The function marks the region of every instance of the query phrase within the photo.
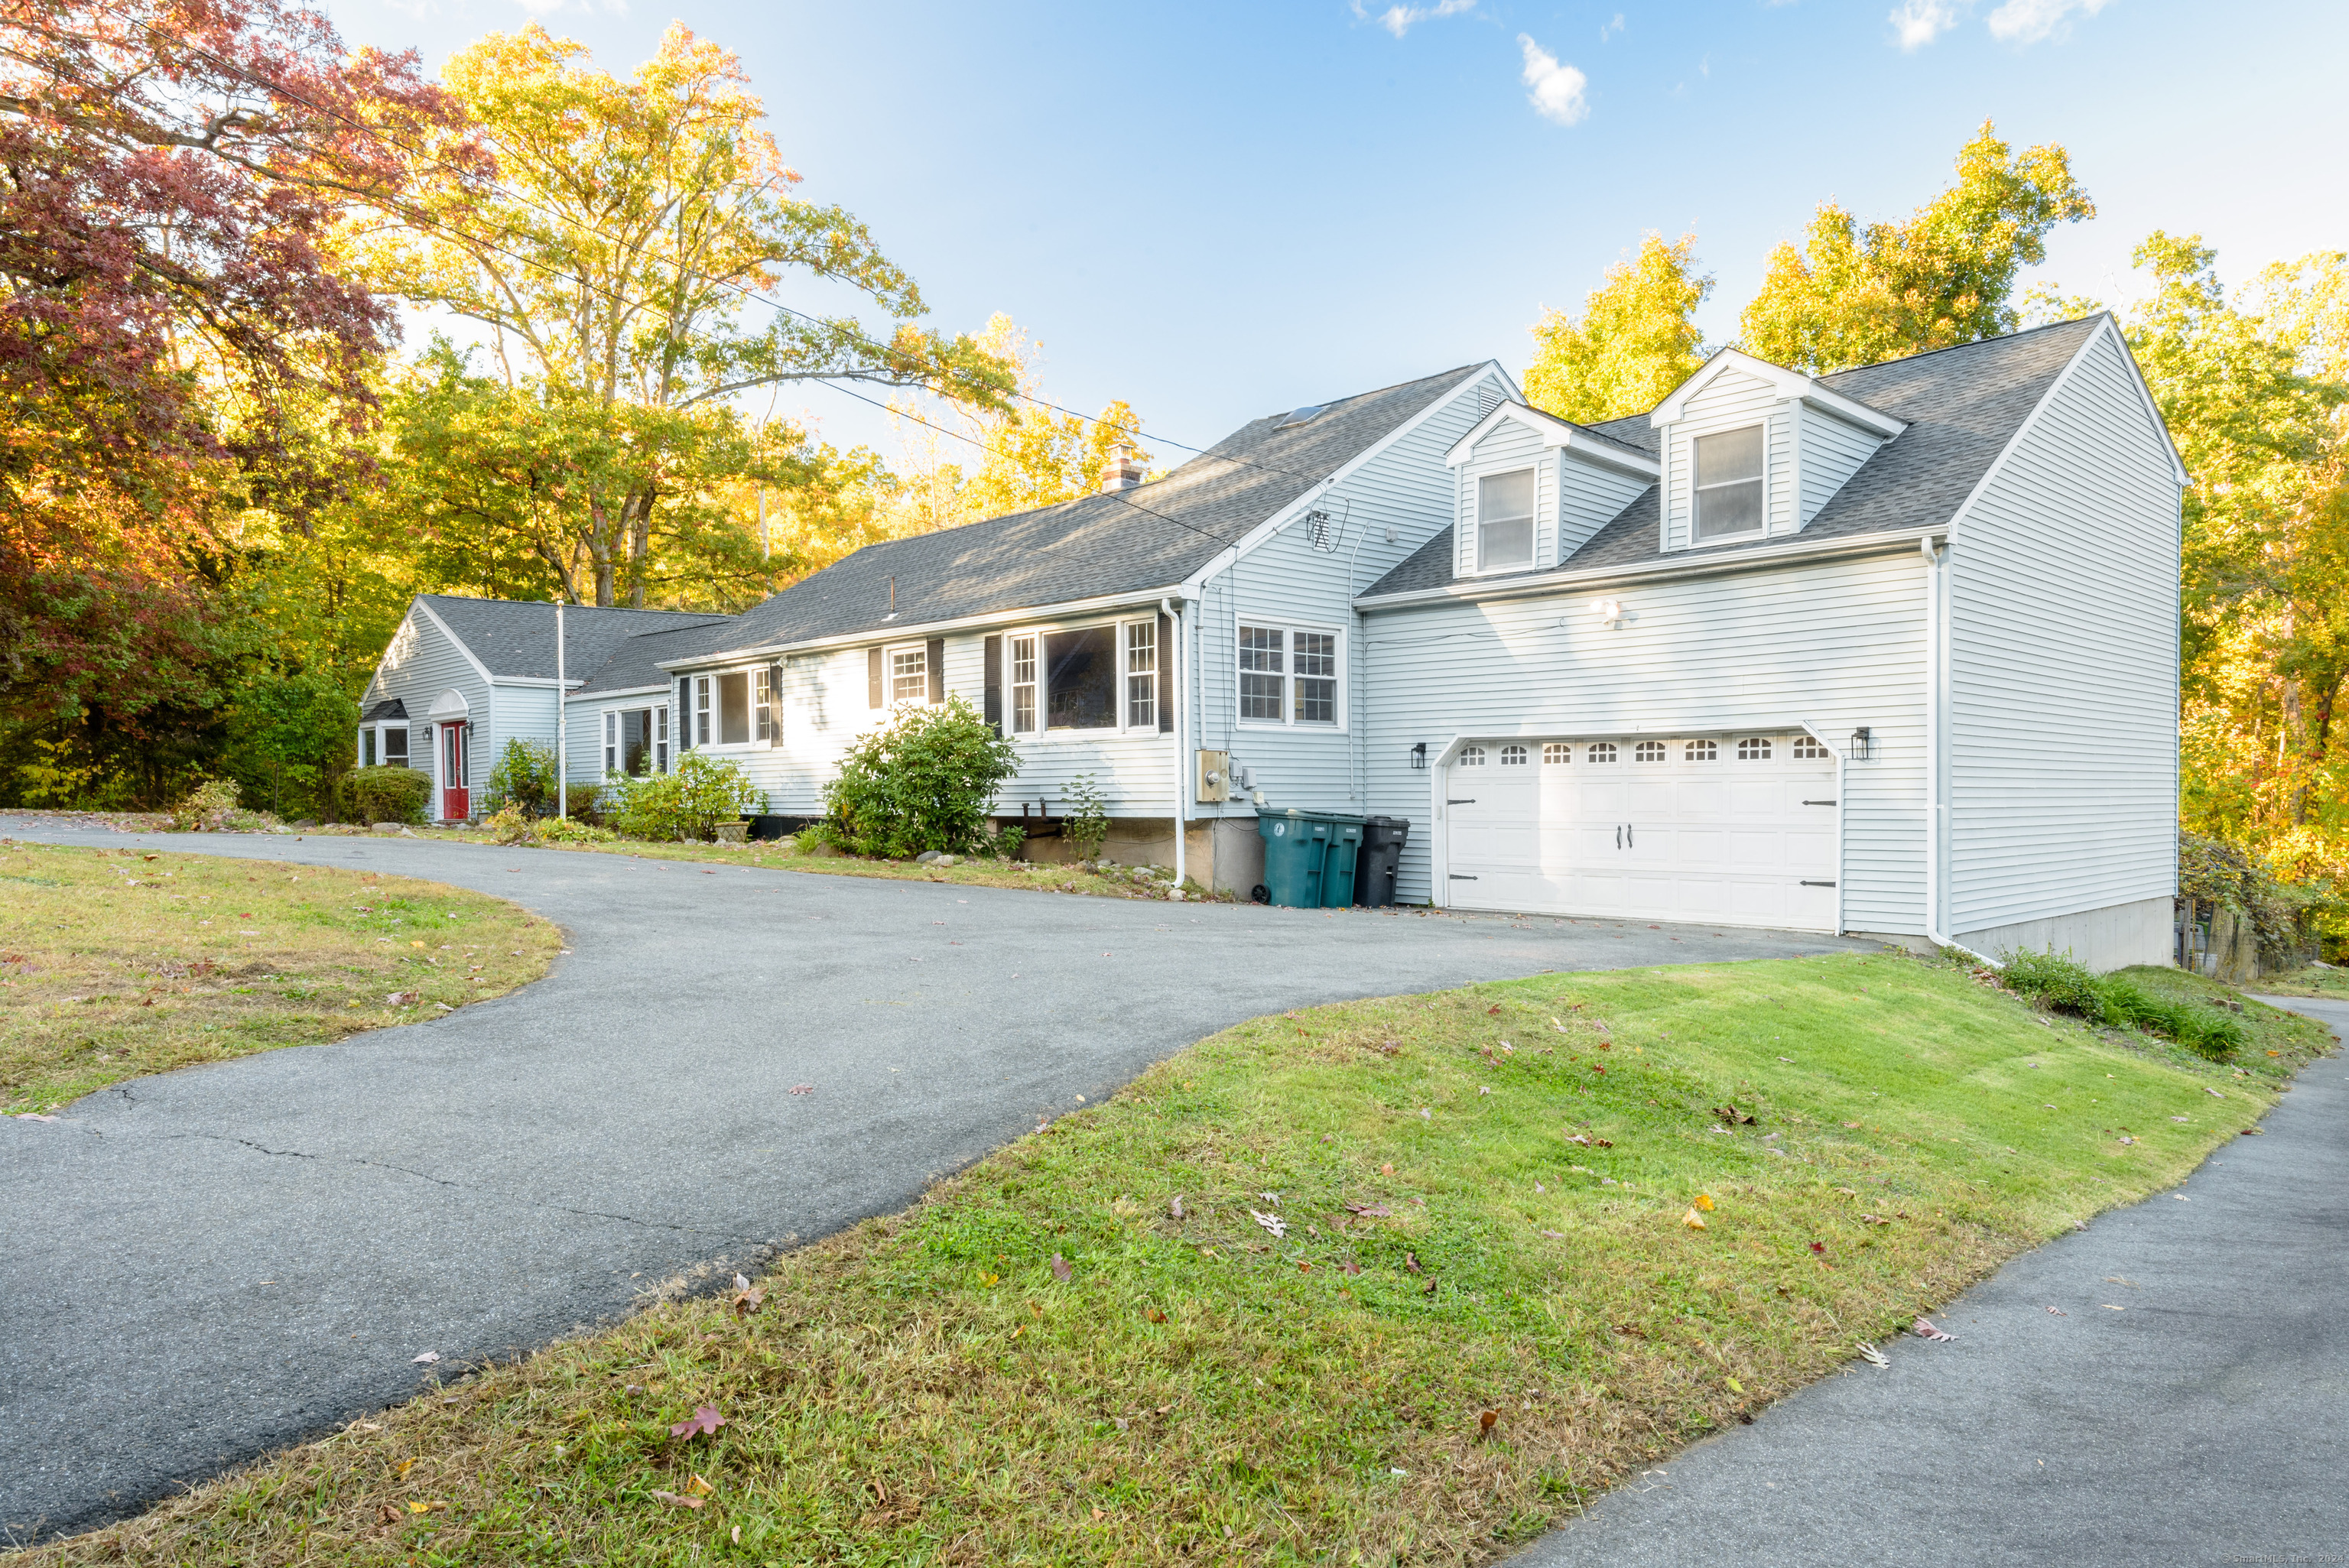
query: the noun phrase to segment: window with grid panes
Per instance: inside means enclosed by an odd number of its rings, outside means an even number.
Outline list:
[[[907,702],[926,703],[929,690],[927,651],[926,645],[913,645],[891,649],[888,654],[888,696],[891,703]]]
[[[1831,755],[1828,749],[1812,736],[1806,734],[1795,738],[1793,748],[1793,755],[1796,759],[1816,760],[1827,758]]]
[[[1615,763],[1618,759],[1618,748],[1612,743],[1599,742],[1589,745],[1586,750],[1587,759],[1592,763]]]
[[[1030,633],[1009,638],[1012,725],[1013,734],[1033,734],[1038,727],[1038,636]]]
[[[1242,624],[1238,637],[1239,716],[1243,721],[1292,725],[1336,725],[1339,719],[1340,641],[1335,632]]]
[[[1529,755],[1526,747],[1516,745],[1511,745],[1501,748],[1499,761],[1502,766],[1525,766],[1528,761]]]
[[[1684,748],[1684,759],[1691,761],[1711,761],[1718,759],[1718,744],[1709,739],[1689,741]]]
[[[1736,745],[1737,759],[1744,761],[1770,759],[1772,753],[1772,744],[1768,738],[1741,738]]]
[[[1157,724],[1157,627],[1154,620],[1129,623],[1125,627],[1126,696],[1127,725],[1135,728],[1154,728]]]
[[[1279,722],[1283,719],[1286,687],[1285,633],[1277,628],[1243,625],[1239,629],[1239,686],[1240,717],[1244,720]]]
[[[1572,759],[1571,745],[1565,743],[1545,743],[1543,749],[1543,760],[1545,764],[1570,764]]]
[[[1642,741],[1635,748],[1635,759],[1640,762],[1650,763],[1663,762],[1666,758],[1666,748],[1661,741]]]

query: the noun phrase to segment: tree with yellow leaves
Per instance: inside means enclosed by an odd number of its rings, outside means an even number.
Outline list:
[[[1579,321],[1557,309],[1547,310],[1532,329],[1537,349],[1523,383],[1529,404],[1569,420],[1588,424],[1649,410],[1702,365],[1705,351],[1692,315],[1713,291],[1714,279],[1698,273],[1693,233],[1668,244],[1653,231],[1646,235],[1637,254],[1609,269],[1602,285],[1588,294]]]

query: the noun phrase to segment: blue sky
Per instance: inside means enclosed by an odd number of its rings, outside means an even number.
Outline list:
[[[1493,356],[1521,369],[1542,306],[1573,307],[1644,231],[1693,232],[1720,287],[1702,323],[1715,340],[1731,335],[1770,251],[1831,194],[1866,217],[1906,213],[1947,182],[1954,151],[1985,116],[2013,143],[2062,142],[2101,215],[2056,235],[2036,280],[2112,299],[2133,293],[2128,251],[2150,229],[2203,232],[2230,281],[2309,250],[2349,245],[2349,103],[2336,75],[2349,50],[2349,7],[2290,4],[2227,7],[2144,0],[1804,0],[1673,5],[1273,0],[1253,5],[717,4],[703,0],[327,0],[348,41],[419,49],[430,69],[472,37],[536,20],[591,46],[603,69],[631,71],[673,18],[740,53],[808,198],[847,206],[920,284],[936,325],[968,329],[1006,310],[1044,346],[1047,395],[1087,410],[1122,395],[1166,438],[1205,446],[1246,419]],[[814,387],[784,397],[836,440],[895,447],[875,414]],[[784,296],[821,308],[836,302],[789,282]]]

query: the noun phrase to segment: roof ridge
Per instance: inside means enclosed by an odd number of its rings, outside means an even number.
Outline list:
[[[1919,351],[1863,366],[1857,366],[1811,377],[1820,382],[1953,352],[2013,342],[2025,336],[2114,315],[2108,308],[2084,316],[2019,328],[2015,331]]]

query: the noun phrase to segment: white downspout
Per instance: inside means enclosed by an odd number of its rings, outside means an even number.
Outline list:
[[[557,740],[558,784],[558,819],[567,820],[567,687],[565,664],[565,645],[563,600],[556,601],[558,737]]]
[[[1169,618],[1174,646],[1165,655],[1174,661],[1174,711],[1172,730],[1174,740],[1174,813],[1173,818],[1174,884],[1177,890],[1184,888],[1186,875],[1185,814],[1187,799],[1185,727],[1189,691],[1187,677],[1184,614],[1181,607],[1164,598],[1160,603],[1161,613]]]
[[[1926,866],[1925,891],[1927,936],[1939,947],[1961,952],[1992,968],[2000,967],[1997,960],[1956,942],[1944,929],[1944,860],[1948,824],[1943,786],[1944,755],[1948,744],[1949,614],[1946,542],[1939,544],[1930,537],[1919,541],[1927,561],[1929,665],[1926,758],[1928,807],[1925,846]]]

